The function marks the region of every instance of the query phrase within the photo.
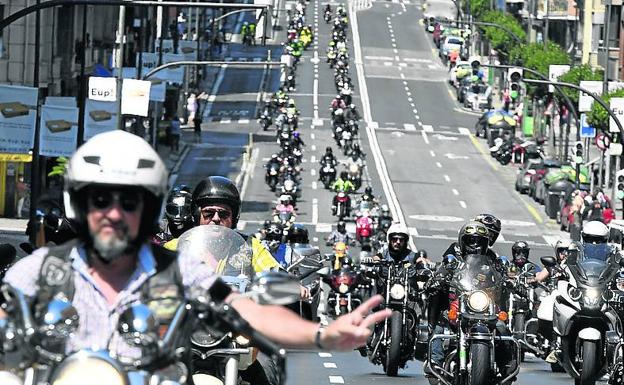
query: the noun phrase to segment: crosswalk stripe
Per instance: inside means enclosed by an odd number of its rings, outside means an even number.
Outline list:
[[[413,124],[406,123],[405,125],[404,123],[404,126],[405,130],[410,131],[415,131],[416,129],[415,125]]]
[[[470,130],[468,128],[464,127],[459,127],[458,130],[460,134],[465,135],[470,135]]]
[[[425,132],[433,132],[433,127],[430,125],[423,125],[422,127]]]
[[[238,123],[243,124],[249,124],[250,122],[250,120],[248,119],[240,119],[239,118]]]

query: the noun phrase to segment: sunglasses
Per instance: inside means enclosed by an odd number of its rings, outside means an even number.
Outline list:
[[[168,204],[166,207],[166,213],[172,216],[185,216],[189,214],[190,213],[190,209],[189,205],[179,206],[175,204]]]
[[[394,237],[390,237],[390,241],[393,242],[399,241],[403,242],[401,241],[405,241],[408,240],[404,237],[398,236],[392,236]]]
[[[99,210],[109,209],[114,202],[117,202],[124,212],[130,213],[135,212],[143,202],[142,194],[134,191],[118,191],[112,190],[94,189],[89,192],[89,199],[93,207]]]
[[[204,219],[210,219],[214,218],[214,215],[217,214],[219,215],[219,218],[224,220],[228,219],[232,216],[232,212],[228,210],[222,209],[223,210],[213,209],[203,209],[202,211],[201,209],[201,214]]]
[[[278,228],[269,228],[267,231],[268,234],[280,234],[283,232]]]

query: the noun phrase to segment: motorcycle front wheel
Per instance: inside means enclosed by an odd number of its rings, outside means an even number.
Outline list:
[[[469,360],[471,369],[470,368],[468,385],[487,385],[490,381],[490,356],[489,345],[485,342],[473,342],[470,346]]]
[[[397,377],[401,351],[400,346],[402,338],[402,314],[395,310],[389,320],[390,324],[390,342],[386,356],[386,363],[385,367],[387,376]]]
[[[597,341],[584,340],[582,344],[582,366],[580,376],[580,378],[575,381],[576,385],[595,385],[598,369],[597,355],[599,354],[598,352]]]

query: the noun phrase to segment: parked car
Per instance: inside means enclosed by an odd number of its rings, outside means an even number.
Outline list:
[[[473,84],[468,89],[464,99],[464,107],[468,108],[474,111],[482,111],[491,109],[492,101],[492,96],[491,87],[485,84]]]
[[[540,159],[527,159],[522,166],[518,169],[518,173],[516,179],[515,185],[515,189],[522,194],[529,192],[529,186],[532,176],[538,172],[544,169],[544,162]]]
[[[439,53],[439,57],[446,63],[449,54],[452,50],[456,50],[461,52],[464,44],[464,39],[458,36],[447,36],[443,41],[440,46]]]

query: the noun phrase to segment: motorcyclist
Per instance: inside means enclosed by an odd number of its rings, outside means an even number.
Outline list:
[[[338,94],[331,102],[330,104],[330,108],[331,108],[333,112],[340,108],[340,109],[344,109],[343,110],[347,108],[347,106],[343,99],[342,95]]]
[[[328,3],[327,3],[324,8],[324,13],[329,13],[327,12],[331,13],[332,11],[331,5]]]
[[[348,247],[346,243],[342,242],[336,242],[333,249],[333,253],[330,259],[330,262],[333,270],[339,270],[345,266],[353,266],[353,261],[348,254]]]
[[[348,106],[345,110],[344,116],[346,121],[352,120],[355,122],[359,121],[361,118],[356,109],[355,103],[354,105],[353,103]]]
[[[184,232],[194,227],[192,212],[192,198],[191,193],[183,189],[176,188],[168,196],[165,208],[165,215],[167,224],[165,232],[157,234],[156,237],[165,241],[165,243],[174,238],[178,238]]]
[[[436,278],[429,281],[431,285],[438,285],[441,281],[449,282],[453,272],[453,268],[449,265],[455,263],[454,258],[462,260],[464,256],[471,254],[479,254],[483,255],[487,252],[489,243],[488,230],[481,222],[471,221],[462,226],[458,234],[458,241],[449,247],[450,252],[443,257],[443,263],[434,274]],[[428,310],[430,334],[442,332],[441,316],[450,306],[449,289],[445,284],[434,288],[430,286],[429,311]],[[445,357],[441,340],[435,340],[431,342],[431,355],[430,359],[433,364],[442,367],[443,363]],[[429,374],[430,368],[427,366],[424,371]]]
[[[377,201],[373,193],[372,186],[366,186],[364,190],[364,192],[361,196],[361,201],[364,201],[377,202]]]
[[[304,146],[305,146],[305,144],[299,132],[297,131],[296,130],[293,134],[293,136],[292,141],[295,148],[300,148]]]
[[[351,158],[355,160],[356,159],[362,159],[362,161],[365,157],[365,155],[360,146],[358,142],[357,141],[353,143],[352,147]]]
[[[35,310],[34,319],[39,319],[52,299],[60,297],[70,300],[80,319],[77,331],[68,335],[65,353],[96,347],[106,347],[112,355],[140,360],[142,350],[125,342],[116,326],[116,321],[128,306],[116,306],[154,298],[157,294],[149,283],[160,282],[154,289],[162,290],[164,284],[168,286],[167,298],[192,296],[190,290],[208,290],[218,278],[208,264],[197,258],[176,258],[176,254],[150,245],[148,240],[155,233],[161,206],[167,192],[168,171],[159,156],[145,140],[124,130],[113,130],[94,136],[77,150],[68,163],[64,187],[67,216],[77,223],[78,237],[75,241],[54,247],[43,247],[19,261],[8,270],[3,282],[21,291]],[[226,301],[253,327],[280,345],[298,348],[348,351],[365,344],[370,333],[368,327],[390,316],[388,310],[367,317],[367,313],[383,300],[379,296],[325,327],[304,320],[281,306],[262,306],[233,292]],[[155,312],[157,326],[166,326],[170,320],[162,318]],[[0,309],[0,317],[5,319],[14,315]],[[228,217],[232,222],[239,218],[237,213]],[[202,221],[206,221],[209,213],[201,212]],[[216,210],[212,213],[215,220],[219,221]]]
[[[325,153],[320,160],[320,163],[322,167],[328,164],[333,166],[334,167],[337,165],[337,161],[335,156],[334,156],[332,148],[328,146],[326,149]]]
[[[279,223],[273,222],[269,226],[266,232],[266,237],[262,242],[266,248],[270,251],[273,256],[283,268],[287,268],[292,261],[292,249],[289,244],[284,242],[283,226]]]
[[[286,211],[287,212],[293,213],[295,212],[295,208],[292,204],[292,198],[290,195],[284,194],[279,197],[279,200],[277,206],[276,204],[275,211],[278,213]]]
[[[351,200],[348,194],[355,191],[355,187],[353,183],[349,180],[347,172],[343,171],[338,179],[332,184],[331,189],[338,193],[343,192],[347,194],[347,200],[346,205],[348,214],[351,206]],[[337,210],[338,200],[338,194],[336,194],[333,199],[332,204],[332,212],[334,216]]]
[[[337,224],[336,229],[332,231],[329,235],[326,240],[326,244],[329,245],[335,244],[338,242],[342,242],[348,245],[355,244],[355,239],[353,235],[348,233],[345,221],[340,220]]]
[[[378,253],[373,259],[377,261],[391,261],[398,262],[402,261],[407,262],[416,263],[416,255],[409,247],[409,232],[406,226],[400,223],[394,223],[389,229],[387,233],[387,246]]]
[[[556,242],[554,249],[555,253],[555,257],[560,266],[564,266],[567,258],[568,253],[568,249],[572,241],[568,239],[561,239]],[[539,283],[544,282],[549,278],[551,273],[550,270],[545,268],[538,272],[535,277],[535,281]]]
[[[279,169],[282,161],[278,154],[274,153],[268,161],[265,167],[265,168],[267,172],[267,179],[269,175],[269,171],[273,168]]]
[[[516,241],[511,248],[511,253],[512,257],[510,269],[511,274],[527,269],[534,274],[538,273],[541,269],[540,267],[529,260],[530,248],[526,241]]]

